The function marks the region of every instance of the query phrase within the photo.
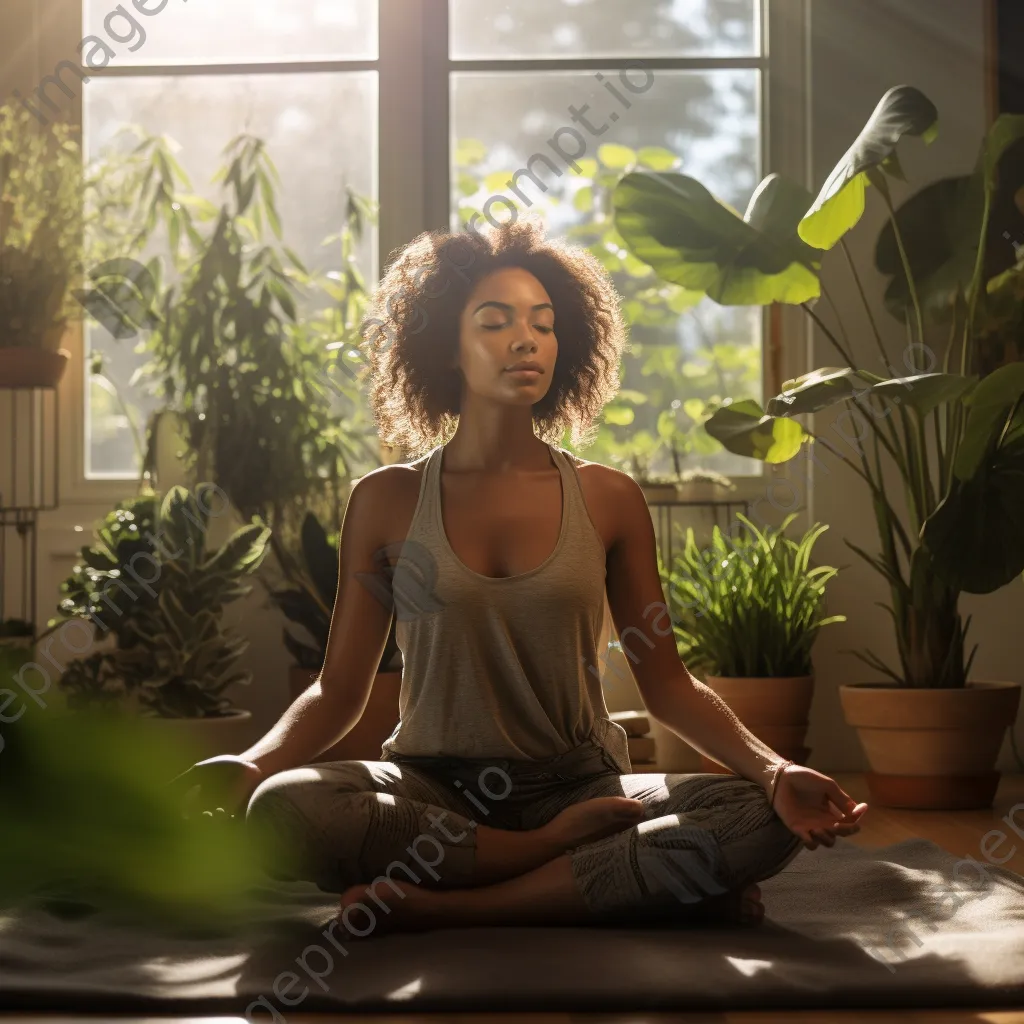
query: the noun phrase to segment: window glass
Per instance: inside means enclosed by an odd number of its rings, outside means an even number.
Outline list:
[[[263,139],[282,180],[275,187],[284,241],[311,270],[339,270],[338,244],[323,246],[324,239],[342,230],[348,185],[361,196],[376,199],[377,89],[375,72],[257,75],[210,75],[93,79],[86,92],[85,133],[88,158],[102,154],[126,123],[135,123],[148,132],[165,134],[181,146],[176,158],[190,178],[193,192],[221,205],[228,194],[211,180],[226,160],[222,150],[242,131]],[[93,476],[134,474],[140,466],[136,432],[156,405],[131,379],[147,357],[135,354],[132,340],[115,340],[105,328],[87,320],[87,353],[102,353],[105,375],[116,388],[93,378],[87,394],[87,472]],[[372,280],[374,231],[366,231],[356,260]],[[140,260],[168,253],[166,233],[162,228]],[[307,296],[309,313],[327,304],[322,294]]]
[[[451,56],[456,59],[527,58],[569,56],[751,56],[759,53],[756,0],[559,0],[451,0]]]
[[[101,41],[114,54],[113,58],[95,41],[88,42],[83,50],[83,60],[94,66],[103,66],[107,57],[111,65],[125,65],[260,62],[325,59],[377,59],[377,0],[191,0],[144,0],[138,9],[131,3],[117,5],[110,0],[85,0],[85,33]]]
[[[661,283],[651,270],[626,252],[611,220],[610,193],[619,175],[633,166],[676,171],[696,177],[723,201],[743,210],[760,179],[759,72],[755,70],[674,71],[633,69],[627,72],[460,72],[452,75],[452,226],[481,225],[528,213],[543,215],[550,231],[589,248],[612,274],[630,327],[631,351],[624,356],[621,394],[606,408],[597,443],[585,451],[586,458],[656,476],[705,467],[729,474],[757,473],[753,460],[726,453],[701,427],[707,403],[731,396],[761,396],[761,321],[759,309],[721,307],[707,298],[694,306],[682,290]]]

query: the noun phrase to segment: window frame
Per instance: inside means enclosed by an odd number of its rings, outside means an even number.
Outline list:
[[[90,77],[198,73],[280,73],[290,71],[375,71],[378,77],[377,194],[380,204],[376,273],[379,277],[392,253],[422,231],[449,227],[450,74],[459,71],[554,69],[617,69],[638,58],[553,58],[465,60],[448,58],[448,0],[387,0],[380,4],[377,60],[295,61],[248,64],[145,66],[120,65],[90,70]],[[760,0],[762,57],[679,57],[642,59],[653,69],[703,69],[715,67],[758,67],[761,71],[761,167],[810,185],[809,104],[809,64],[810,0]],[[72,355],[58,396],[62,404],[60,503],[71,505],[106,505],[123,498],[136,477],[86,478],[86,387],[83,322],[76,321],[63,342]],[[762,377],[764,394],[776,394],[782,383],[811,369],[811,333],[801,310],[782,306],[763,311]],[[40,73],[33,84],[62,62],[76,55],[84,33],[82,0],[41,0],[41,13],[35,21]],[[767,466],[750,477],[734,477],[740,498],[764,493]],[[82,90],[69,103],[65,117],[80,126],[83,122]]]

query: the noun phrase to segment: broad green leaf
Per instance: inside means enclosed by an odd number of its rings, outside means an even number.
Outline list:
[[[614,224],[632,254],[652,267],[663,279],[693,292],[705,292],[720,305],[762,305],[774,302],[801,303],[820,295],[818,254],[796,238],[796,227],[811,198],[802,187],[775,174],[766,178],[757,189],[743,218],[719,201],[695,179],[676,173],[633,172],[622,177],[613,191]]]
[[[490,194],[501,192],[507,188],[512,178],[512,172],[505,170],[492,172],[486,175],[483,180],[483,188]]]
[[[589,186],[585,186],[577,191],[573,197],[573,205],[578,211],[587,213],[592,211],[594,203],[593,188]]]
[[[699,304],[705,298],[705,293],[700,291],[693,291],[677,286],[673,286],[667,303],[670,309],[677,313],[681,313]]]
[[[979,179],[971,176],[944,178],[925,187],[896,210],[896,219],[924,316],[930,323],[948,320],[957,292],[967,292],[974,273],[983,209],[983,197]],[[880,272],[892,278],[885,293],[885,305],[897,319],[905,319],[913,310],[906,276],[891,219],[887,221],[879,236],[875,251],[875,263]]]
[[[768,414],[789,416],[816,412],[838,401],[849,399],[859,400],[872,394],[897,404],[905,404],[925,415],[938,405],[959,399],[974,384],[974,379],[952,374],[934,373],[887,379],[865,371],[855,371],[849,368],[823,368],[784,383],[782,393],[768,401],[767,410]]]
[[[599,166],[596,160],[588,157],[589,158],[582,158],[576,161],[577,164],[580,168],[579,177],[591,179],[595,178],[599,170]]]
[[[626,426],[633,422],[635,417],[634,410],[629,406],[609,405],[605,407],[603,414],[605,422],[617,426]]]
[[[975,377],[964,377],[957,374],[927,373],[883,381],[872,388],[871,393],[896,403],[908,405],[924,416],[940,405],[956,402],[972,388],[976,382]]]
[[[982,147],[981,166],[986,191],[993,193],[997,186],[997,172],[999,164],[1008,149],[1024,137],[1024,114],[1002,114],[996,120],[987,133]]]
[[[487,148],[480,140],[468,138],[457,140],[454,158],[456,166],[461,168],[473,166],[483,160],[487,153]]]
[[[871,388],[884,379],[871,374],[847,368],[825,367],[783,383],[783,392],[769,400],[766,408],[768,413],[775,416],[791,416],[818,411],[838,401],[870,392]]]
[[[798,227],[799,236],[808,244],[823,250],[831,249],[860,219],[865,209],[865,192],[869,172],[884,165],[894,152],[899,141],[905,135],[923,136],[928,143],[934,138],[938,117],[937,110],[924,94],[911,86],[898,86],[889,90],[882,98],[857,138],[835,167]]]
[[[730,452],[770,463],[786,462],[798,453],[804,441],[810,439],[803,427],[795,420],[766,415],[755,400],[731,401],[718,409],[704,424],[704,429]]]
[[[623,170],[636,165],[638,158],[637,152],[628,147],[617,144],[607,143],[598,147],[597,154],[599,161],[606,167],[613,170]]]
[[[987,450],[967,480],[957,475],[948,494],[925,523],[921,539],[933,558],[937,573],[950,585],[971,593],[990,593],[1009,583],[1024,571],[1024,435],[1011,443]]]
[[[896,219],[924,313],[931,321],[947,319],[958,291],[968,294],[974,275],[986,199],[991,200],[997,187],[999,164],[1008,149],[1024,137],[1024,115],[1003,114],[997,119],[983,140],[973,174],[940,180],[926,187],[896,210]],[[906,276],[891,223],[887,223],[879,237],[875,258],[879,270],[893,278],[886,292],[886,305],[897,318],[906,318],[911,305]]]
[[[683,402],[682,407],[687,416],[696,422],[700,422],[706,410],[706,404],[702,399],[696,398],[691,398]]]
[[[640,164],[655,171],[667,171],[676,168],[681,161],[679,157],[671,151],[662,147],[651,146],[640,148],[637,153]]]
[[[983,465],[986,455],[997,441],[1012,407],[1024,393],[1024,363],[1012,363],[1001,367],[981,380],[963,402],[969,408],[965,431],[954,462],[954,475],[961,481],[970,480]]]

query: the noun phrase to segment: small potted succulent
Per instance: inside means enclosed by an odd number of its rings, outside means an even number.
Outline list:
[[[842,615],[824,616],[825,585],[839,571],[829,567],[809,567],[813,545],[827,527],[818,523],[796,541],[785,534],[796,513],[791,513],[778,528],[758,529],[745,515],[736,516],[743,528],[730,538],[715,526],[711,544],[703,550],[696,545],[692,528],[686,530],[685,546],[674,557],[670,571],[661,570],[670,594],[670,605],[679,654],[692,672],[705,674],[705,682],[721,696],[751,732],[785,757],[804,764],[811,751],[804,745],[813,690],[812,647],[822,626],[846,620]],[[722,765],[702,755],[705,771],[724,772]]]
[[[293,700],[314,681],[324,665],[331,618],[338,589],[338,554],[336,537],[330,537],[314,514],[307,513],[301,529],[302,564],[288,587],[271,592],[271,597],[291,623],[300,628],[299,632],[286,628],[283,637],[285,645],[295,662],[289,672],[289,691]],[[402,674],[402,655],[396,640],[397,615],[392,617],[392,625],[366,707],[357,725],[337,743],[321,754],[317,760],[379,760],[383,742],[389,737],[399,719],[399,697]]]
[[[242,582],[257,571],[267,552],[269,529],[255,523],[241,527],[216,550],[208,550],[206,537],[211,511],[213,485],[199,484],[194,497],[183,486],[172,487],[163,498],[143,495],[112,510],[96,533],[94,544],[82,549],[82,563],[62,586],[60,616],[47,624],[53,630],[69,618],[86,618],[112,636],[115,645],[70,662],[59,681],[70,708],[106,706],[160,719],[185,744],[204,756],[243,749],[249,741],[250,712],[233,707],[225,692],[231,685],[250,683],[251,674],[237,670],[237,662],[249,642],[224,628],[222,620],[226,606],[252,590]]]

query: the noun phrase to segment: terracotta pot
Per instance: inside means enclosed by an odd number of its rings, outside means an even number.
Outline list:
[[[352,730],[310,763],[346,760],[359,760],[380,761],[383,743],[392,733],[400,718],[399,700],[402,672],[377,672],[363,714]],[[315,680],[317,673],[294,666],[289,669],[289,687],[292,701]]]
[[[153,722],[159,730],[165,732],[181,750],[182,770],[195,762],[220,754],[238,754],[250,746],[256,737],[252,736],[252,714],[249,710],[235,709],[226,715],[217,717],[189,718],[178,718],[146,717],[147,723]]]
[[[55,387],[63,377],[71,354],[66,350],[53,351],[23,346],[0,346],[0,387],[18,389]]]
[[[805,764],[811,752],[804,742],[809,722],[809,710],[813,696],[814,678],[810,675],[798,677],[726,677],[708,676],[705,681],[729,706],[747,729],[783,757],[799,764]],[[702,771],[734,775],[730,770],[702,754]]]
[[[885,806],[920,809],[979,809],[992,807],[1001,775],[994,769],[1006,731],[1016,721],[1020,700],[1021,684],[1004,682],[973,682],[962,688],[910,688],[888,683],[849,684],[838,687],[846,723],[856,729],[871,769],[866,778],[873,801]]]

